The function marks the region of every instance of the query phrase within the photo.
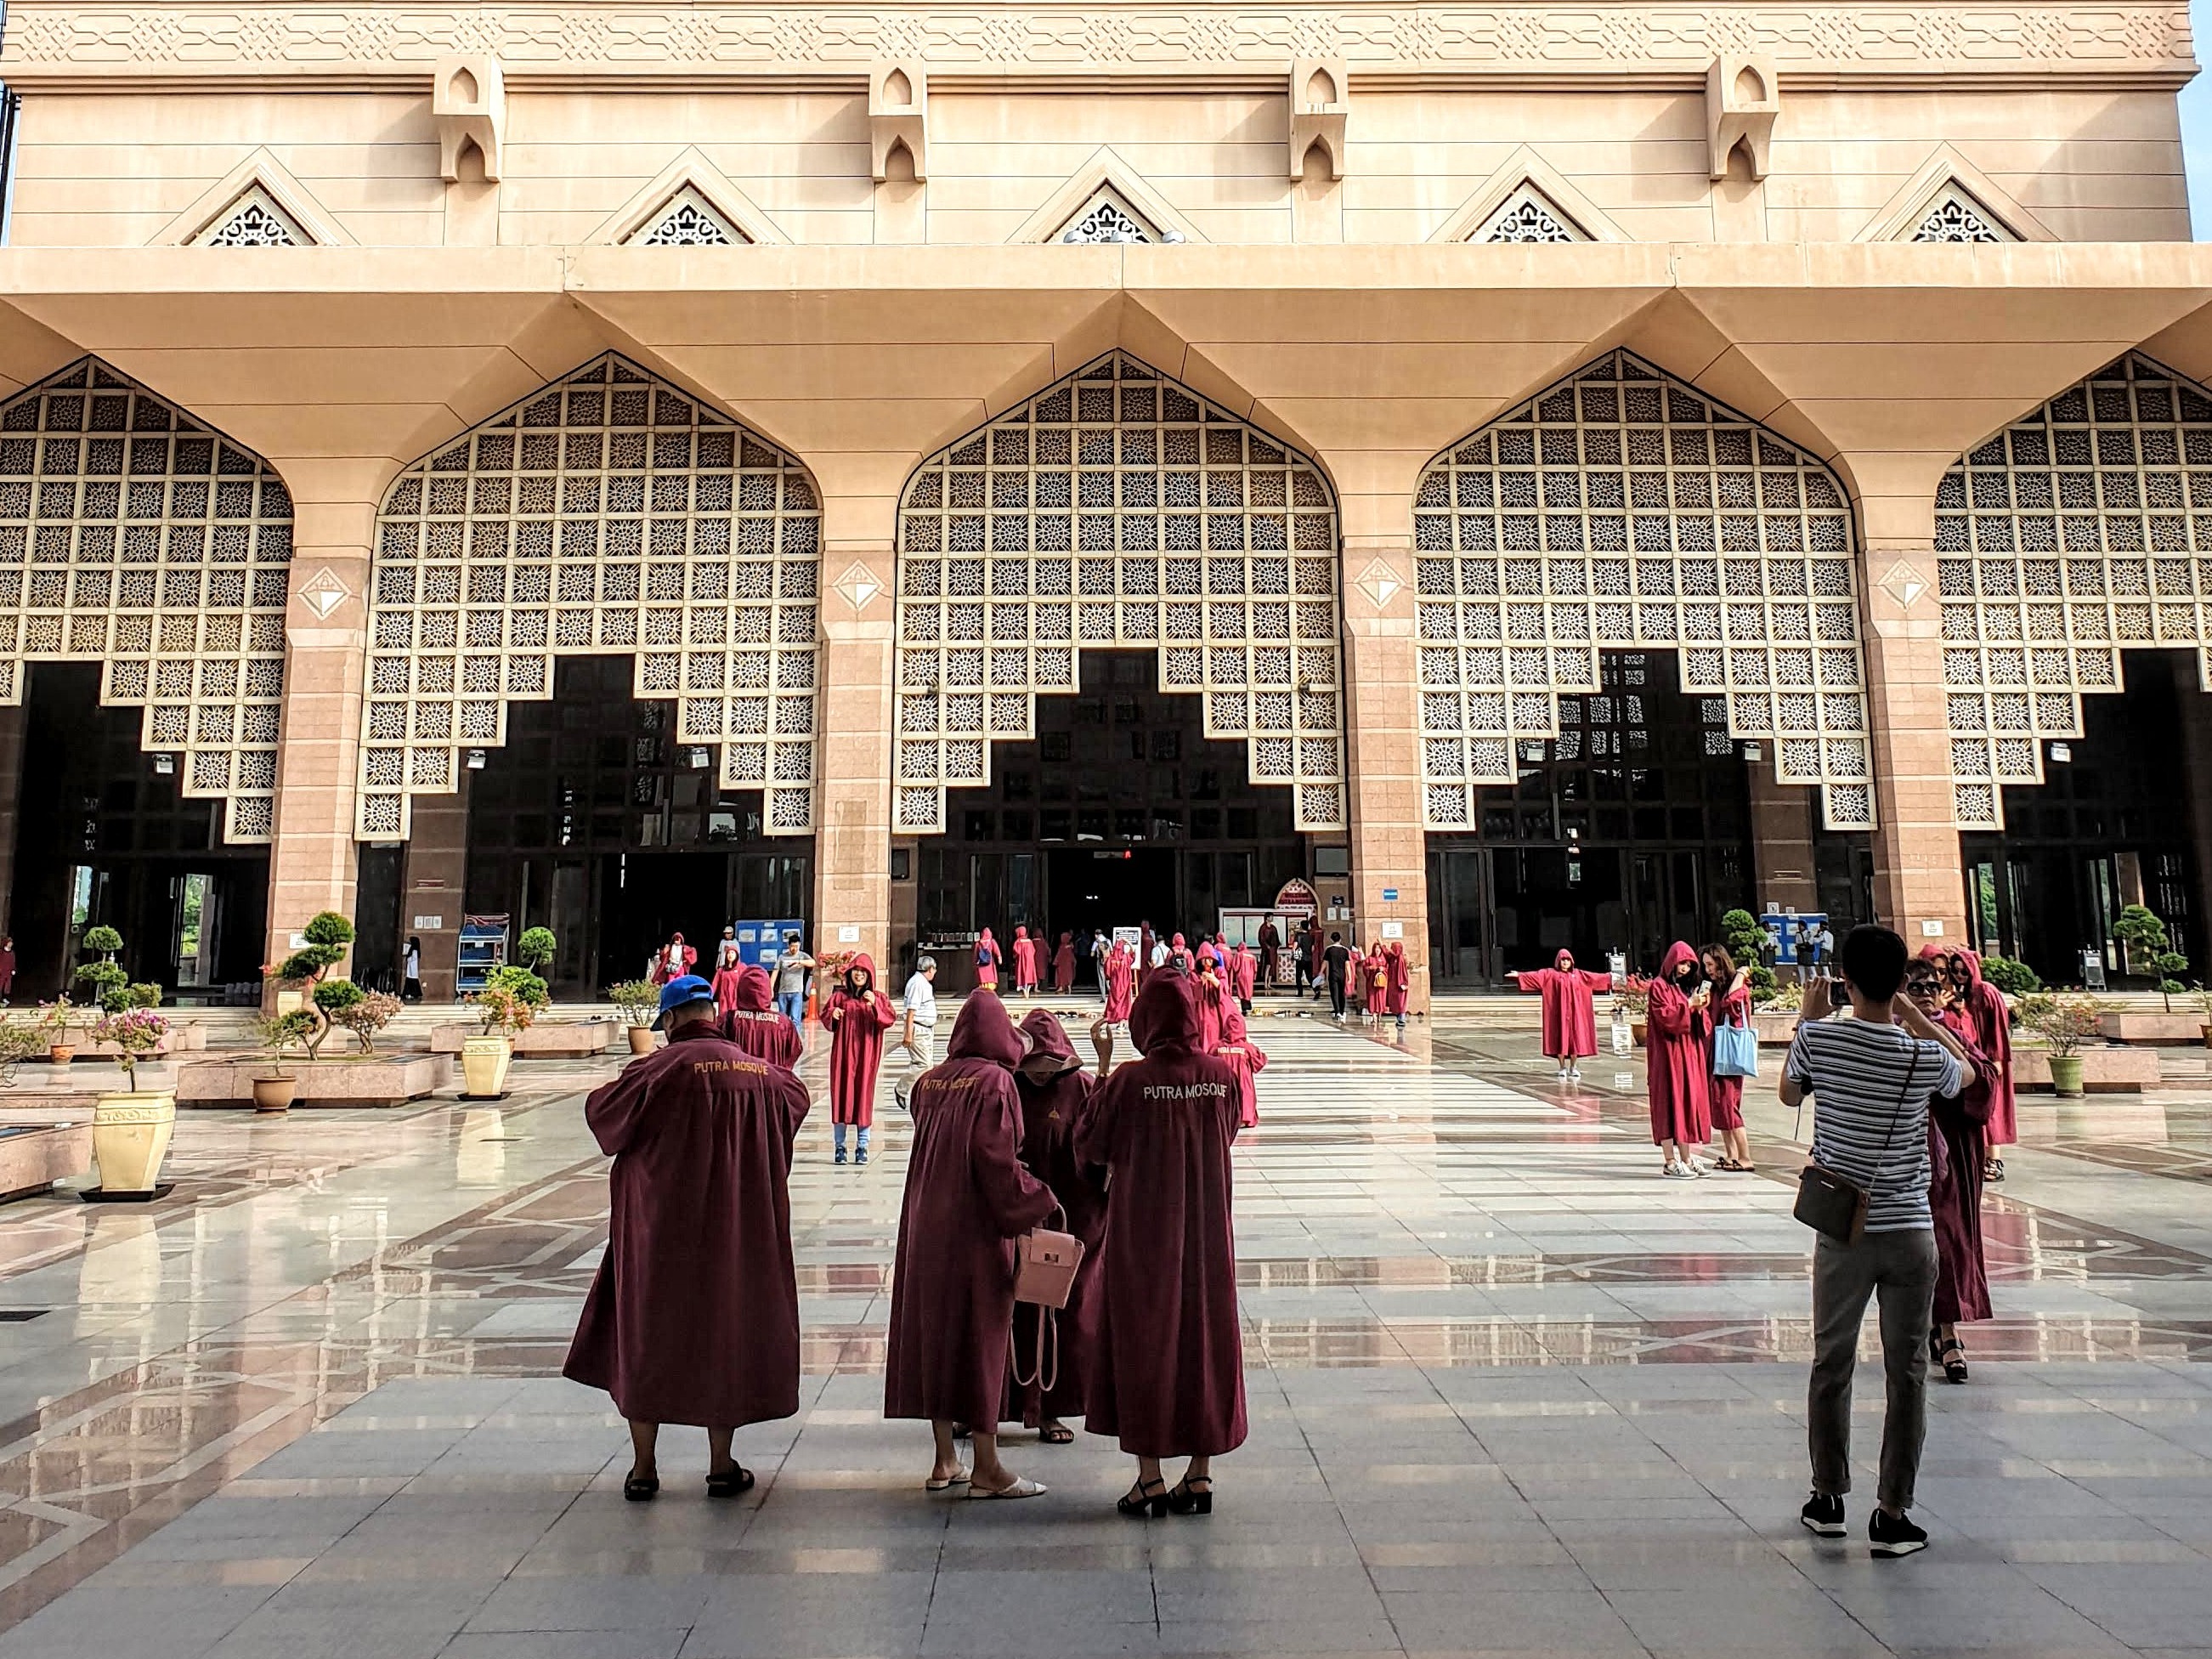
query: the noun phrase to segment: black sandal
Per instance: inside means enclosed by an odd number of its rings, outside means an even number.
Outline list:
[[[1116,1501],[1116,1510],[1126,1518],[1164,1517],[1168,1514],[1170,1498],[1164,1479],[1148,1482],[1139,1480],[1129,1492]]]
[[[1991,1158],[1984,1161],[1984,1177],[1985,1184],[2002,1183],[2005,1178],[2005,1166],[2002,1159]]]
[[[1044,1444],[1060,1445],[1071,1443],[1074,1437],[1073,1431],[1062,1424],[1055,1423],[1051,1425],[1041,1426],[1039,1431],[1040,1443]]]
[[[753,1489],[757,1480],[753,1473],[739,1465],[733,1464],[731,1469],[720,1474],[710,1473],[706,1476],[706,1487],[708,1497],[717,1498],[734,1498]]]
[[[1180,1516],[1210,1516],[1212,1510],[1212,1492],[1210,1477],[1194,1477],[1195,1480],[1205,1489],[1200,1490],[1193,1485],[1193,1477],[1186,1477],[1168,1493],[1166,1501],[1170,1511]]]
[[[1956,1338],[1938,1345],[1935,1357],[1942,1368],[1947,1382],[1953,1384],[1964,1384],[1968,1382],[1970,1373],[1962,1345]]]
[[[623,1489],[623,1498],[629,1502],[644,1502],[653,1500],[659,1492],[659,1483],[656,1474],[641,1476],[633,1474],[625,1478]]]

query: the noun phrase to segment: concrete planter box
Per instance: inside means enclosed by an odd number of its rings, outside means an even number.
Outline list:
[[[295,1106],[368,1107],[394,1105],[426,1097],[453,1085],[454,1064],[448,1055],[415,1053],[312,1060],[289,1056],[280,1065],[295,1079]],[[176,1067],[178,1101],[184,1107],[253,1106],[252,1079],[278,1067],[266,1057],[187,1062]]]
[[[2088,1093],[2137,1092],[2159,1082],[2160,1072],[2158,1056],[2148,1049],[2109,1047],[2088,1047],[2076,1051],[2083,1064],[2083,1088]],[[2043,1049],[2015,1048],[2011,1054],[2016,1090],[2052,1092],[2048,1052]]]
[[[1792,1041],[1800,1018],[1796,1011],[1755,1012],[1751,1018],[1759,1043],[1763,1046],[1785,1046]]]
[[[538,1057],[576,1058],[602,1054],[609,1049],[617,1029],[613,1023],[604,1019],[576,1022],[548,1022],[537,1024],[514,1035],[513,1054],[517,1059]],[[466,1039],[481,1034],[481,1026],[474,1022],[442,1024],[433,1028],[431,1035],[432,1053],[459,1055]]]
[[[2099,1019],[2101,1033],[2109,1041],[2142,1045],[2202,1045],[2205,1017],[2197,1013],[2118,1012],[2103,1013]]]
[[[204,1052],[208,1045],[205,1027],[198,1022],[173,1024],[152,1053],[156,1057],[190,1052]],[[91,1025],[71,1025],[58,1040],[75,1048],[76,1058],[113,1058],[120,1052],[117,1044],[94,1042]]]
[[[0,1201],[45,1194],[57,1180],[82,1176],[90,1169],[94,1133],[89,1122],[69,1124],[0,1126]]]

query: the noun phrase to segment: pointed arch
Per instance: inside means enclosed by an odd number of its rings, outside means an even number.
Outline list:
[[[2197,654],[2199,686],[2212,687],[2212,391],[2139,353],[2129,353],[1964,454],[1937,488],[1935,540],[1956,821],[1961,829],[2002,829],[2003,787],[2044,782],[2045,741],[2081,737],[2081,696],[2123,690],[2121,653],[2127,648],[2186,647]]]
[[[1526,143],[1517,146],[1428,238],[1431,242],[1615,241],[1626,240],[1603,210]]]
[[[191,245],[234,246],[346,246],[354,240],[290,170],[266,147],[254,149],[165,226],[152,240],[155,246]]]
[[[1049,195],[1008,240],[1012,243],[1048,243],[1064,241],[1182,243],[1206,240],[1111,146],[1103,146]]]
[[[1841,481],[1819,459],[1625,350],[1607,354],[1436,457],[1419,483],[1415,501],[1416,584],[1425,821],[1431,829],[1461,829],[1474,822],[1476,789],[1515,781],[1517,743],[1549,741],[1559,733],[1559,695],[1598,692],[1603,651],[1667,646],[1677,649],[1684,691],[1720,702],[1729,738],[1771,740],[1779,781],[1820,787],[1830,828],[1866,828],[1874,821],[1865,694],[1850,516]]]
[[[742,188],[720,171],[696,147],[688,147],[594,231],[588,240],[599,245],[688,246],[788,244],[789,238]]]
[[[627,652],[635,656],[635,696],[676,703],[678,743],[720,746],[723,785],[764,791],[768,834],[802,836],[813,829],[820,497],[801,464],[749,430],[611,352],[525,398],[406,470],[392,485],[380,514],[373,587],[356,832],[363,839],[406,836],[412,795],[455,790],[462,750],[503,744],[508,702],[551,697],[555,656]]]
[[[262,459],[208,428],[96,358],[87,357],[0,404],[0,702],[21,703],[27,666],[40,661],[99,661],[102,705],[141,707],[143,748],[181,755],[178,781],[185,797],[225,799],[224,839],[238,844],[270,839],[293,532],[293,505],[283,483]]]
[[[1156,652],[1160,688],[1202,696],[1208,738],[1246,739],[1252,781],[1290,787],[1300,830],[1342,829],[1346,822],[1339,626],[1339,532],[1334,496],[1315,463],[1128,355],[1114,350],[923,462],[902,491],[899,528],[893,827],[896,834],[942,833],[947,788],[988,783],[992,743],[1032,738],[1037,696],[1074,693],[1085,648],[1143,647]]]

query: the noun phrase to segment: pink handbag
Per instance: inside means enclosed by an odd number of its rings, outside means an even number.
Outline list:
[[[1014,1300],[1054,1310],[1065,1309],[1085,1250],[1082,1240],[1071,1234],[1039,1226],[1017,1239]],[[1057,1205],[1052,1213],[1065,1223],[1065,1213]]]

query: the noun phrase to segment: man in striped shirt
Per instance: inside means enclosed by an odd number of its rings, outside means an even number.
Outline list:
[[[1844,1495],[1850,1490],[1849,1413],[1858,1338],[1869,1300],[1876,1297],[1887,1383],[1876,1510],[1869,1522],[1870,1548],[1877,1555],[1902,1556],[1925,1547],[1928,1534],[1908,1519],[1925,1430],[1926,1342],[1937,1267],[1929,1188],[1929,1100],[1971,1086],[1975,1073],[1957,1038],[1926,1018],[1900,990],[1908,955],[1903,939],[1886,928],[1864,925],[1850,930],[1836,957],[1852,1018],[1830,1020],[1830,981],[1810,981],[1780,1085],[1782,1103],[1796,1108],[1809,1095],[1815,1103],[1812,1162],[1868,1193],[1864,1233],[1853,1243],[1817,1235],[1812,1287],[1815,1350],[1808,1401],[1813,1489],[1800,1519],[1823,1537],[1845,1535]]]

